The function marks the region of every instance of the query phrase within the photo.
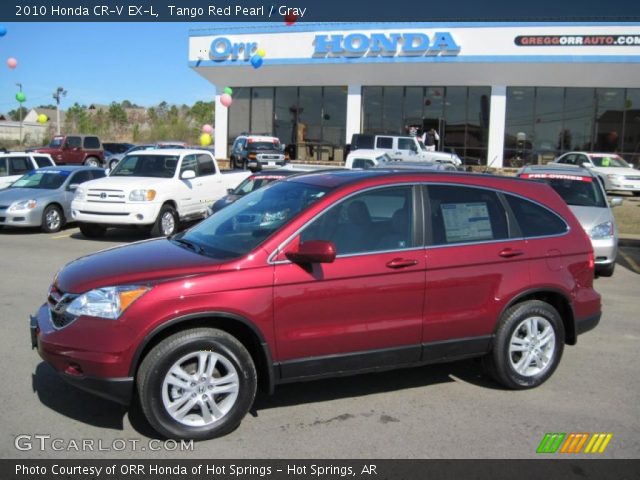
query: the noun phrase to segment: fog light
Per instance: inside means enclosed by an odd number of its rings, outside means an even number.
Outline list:
[[[144,216],[141,214],[137,214],[136,217],[139,220],[143,220]]]
[[[74,363],[69,363],[69,364],[65,370],[65,373],[69,375],[76,376],[83,376],[83,372],[81,367],[78,364]]]

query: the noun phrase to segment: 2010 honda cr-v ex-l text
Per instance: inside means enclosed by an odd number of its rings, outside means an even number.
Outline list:
[[[79,258],[58,271],[45,303],[31,320],[32,345],[65,379],[79,387],[125,404],[132,400],[134,391],[150,424],[166,437],[202,439],[223,435],[237,426],[252,404],[258,384],[269,392],[279,383],[482,356],[496,380],[511,390],[535,387],[546,381],[558,367],[565,344],[575,345],[578,335],[597,326],[601,315],[601,297],[593,288],[594,260],[590,240],[564,202],[547,184],[485,175],[376,169],[360,171],[328,171],[292,177],[249,194],[190,229],[171,237],[135,243]]]

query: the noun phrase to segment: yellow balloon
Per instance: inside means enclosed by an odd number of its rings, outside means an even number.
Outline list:
[[[37,118],[38,122],[42,124],[46,123],[48,120],[48,119],[47,115],[43,114],[39,114]]]
[[[211,145],[212,141],[212,137],[211,135],[207,133],[204,133],[200,135],[200,145],[204,147]]]
[[[265,50],[263,49],[258,49],[256,53],[262,58],[264,58],[266,54]]]

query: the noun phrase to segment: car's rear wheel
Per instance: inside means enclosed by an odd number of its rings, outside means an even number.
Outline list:
[[[98,158],[94,157],[89,157],[85,160],[84,165],[94,167],[98,167],[100,166],[100,162]]]
[[[539,386],[551,376],[559,364],[563,352],[565,335],[563,323],[556,309],[547,303],[539,300],[529,300],[512,306],[503,315],[494,339],[493,351],[486,358],[486,363],[490,372],[496,380],[506,387],[513,389],[525,389]]]
[[[106,229],[103,225],[88,223],[79,223],[79,228],[81,232],[85,237],[90,238],[97,238],[102,237],[106,233]]]
[[[109,163],[109,169],[112,170],[113,170],[118,163],[119,160],[115,159],[117,160],[111,160]]]
[[[197,328],[176,333],[162,341],[146,355],[137,373],[137,386],[141,407],[150,424],[160,433],[170,438],[203,440],[220,436],[228,433],[238,426],[253,402],[257,384],[256,371],[251,355],[237,339],[224,331],[207,328]]]
[[[46,233],[54,233],[60,231],[64,223],[64,219],[63,214],[61,210],[58,206],[54,205],[50,205],[45,208],[42,218],[41,227],[42,231]]]
[[[610,277],[614,274],[615,266],[615,262],[612,262],[612,263],[604,265],[596,265],[595,270],[596,277],[597,276],[606,277]]]
[[[164,205],[161,209],[155,222],[151,230],[151,235],[155,237],[167,237],[177,232],[179,220],[176,210],[169,205]]]

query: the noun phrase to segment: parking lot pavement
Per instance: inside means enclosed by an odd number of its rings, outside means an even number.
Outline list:
[[[82,255],[147,237],[143,231],[113,231],[100,241],[85,240],[74,227],[50,236],[34,231],[0,231],[0,266],[3,280],[0,290],[0,318],[3,324],[0,346],[4,356],[3,413],[0,458],[15,458],[353,458],[535,458],[535,451],[546,432],[609,432],[614,435],[602,458],[638,458],[640,454],[640,378],[637,367],[640,363],[638,307],[640,276],[620,263],[613,277],[596,280],[596,289],[603,294],[604,315],[599,327],[580,338],[577,346],[566,348],[560,367],[548,382],[536,390],[515,392],[503,390],[483,375],[479,361],[469,361],[277,387],[274,397],[258,396],[253,409],[237,430],[223,438],[194,444],[193,450],[152,450],[163,445],[147,443],[154,435],[135,406],[129,410],[67,386],[30,348],[27,319],[44,300],[51,278],[63,264]],[[93,450],[77,451],[83,440],[93,441]]]

